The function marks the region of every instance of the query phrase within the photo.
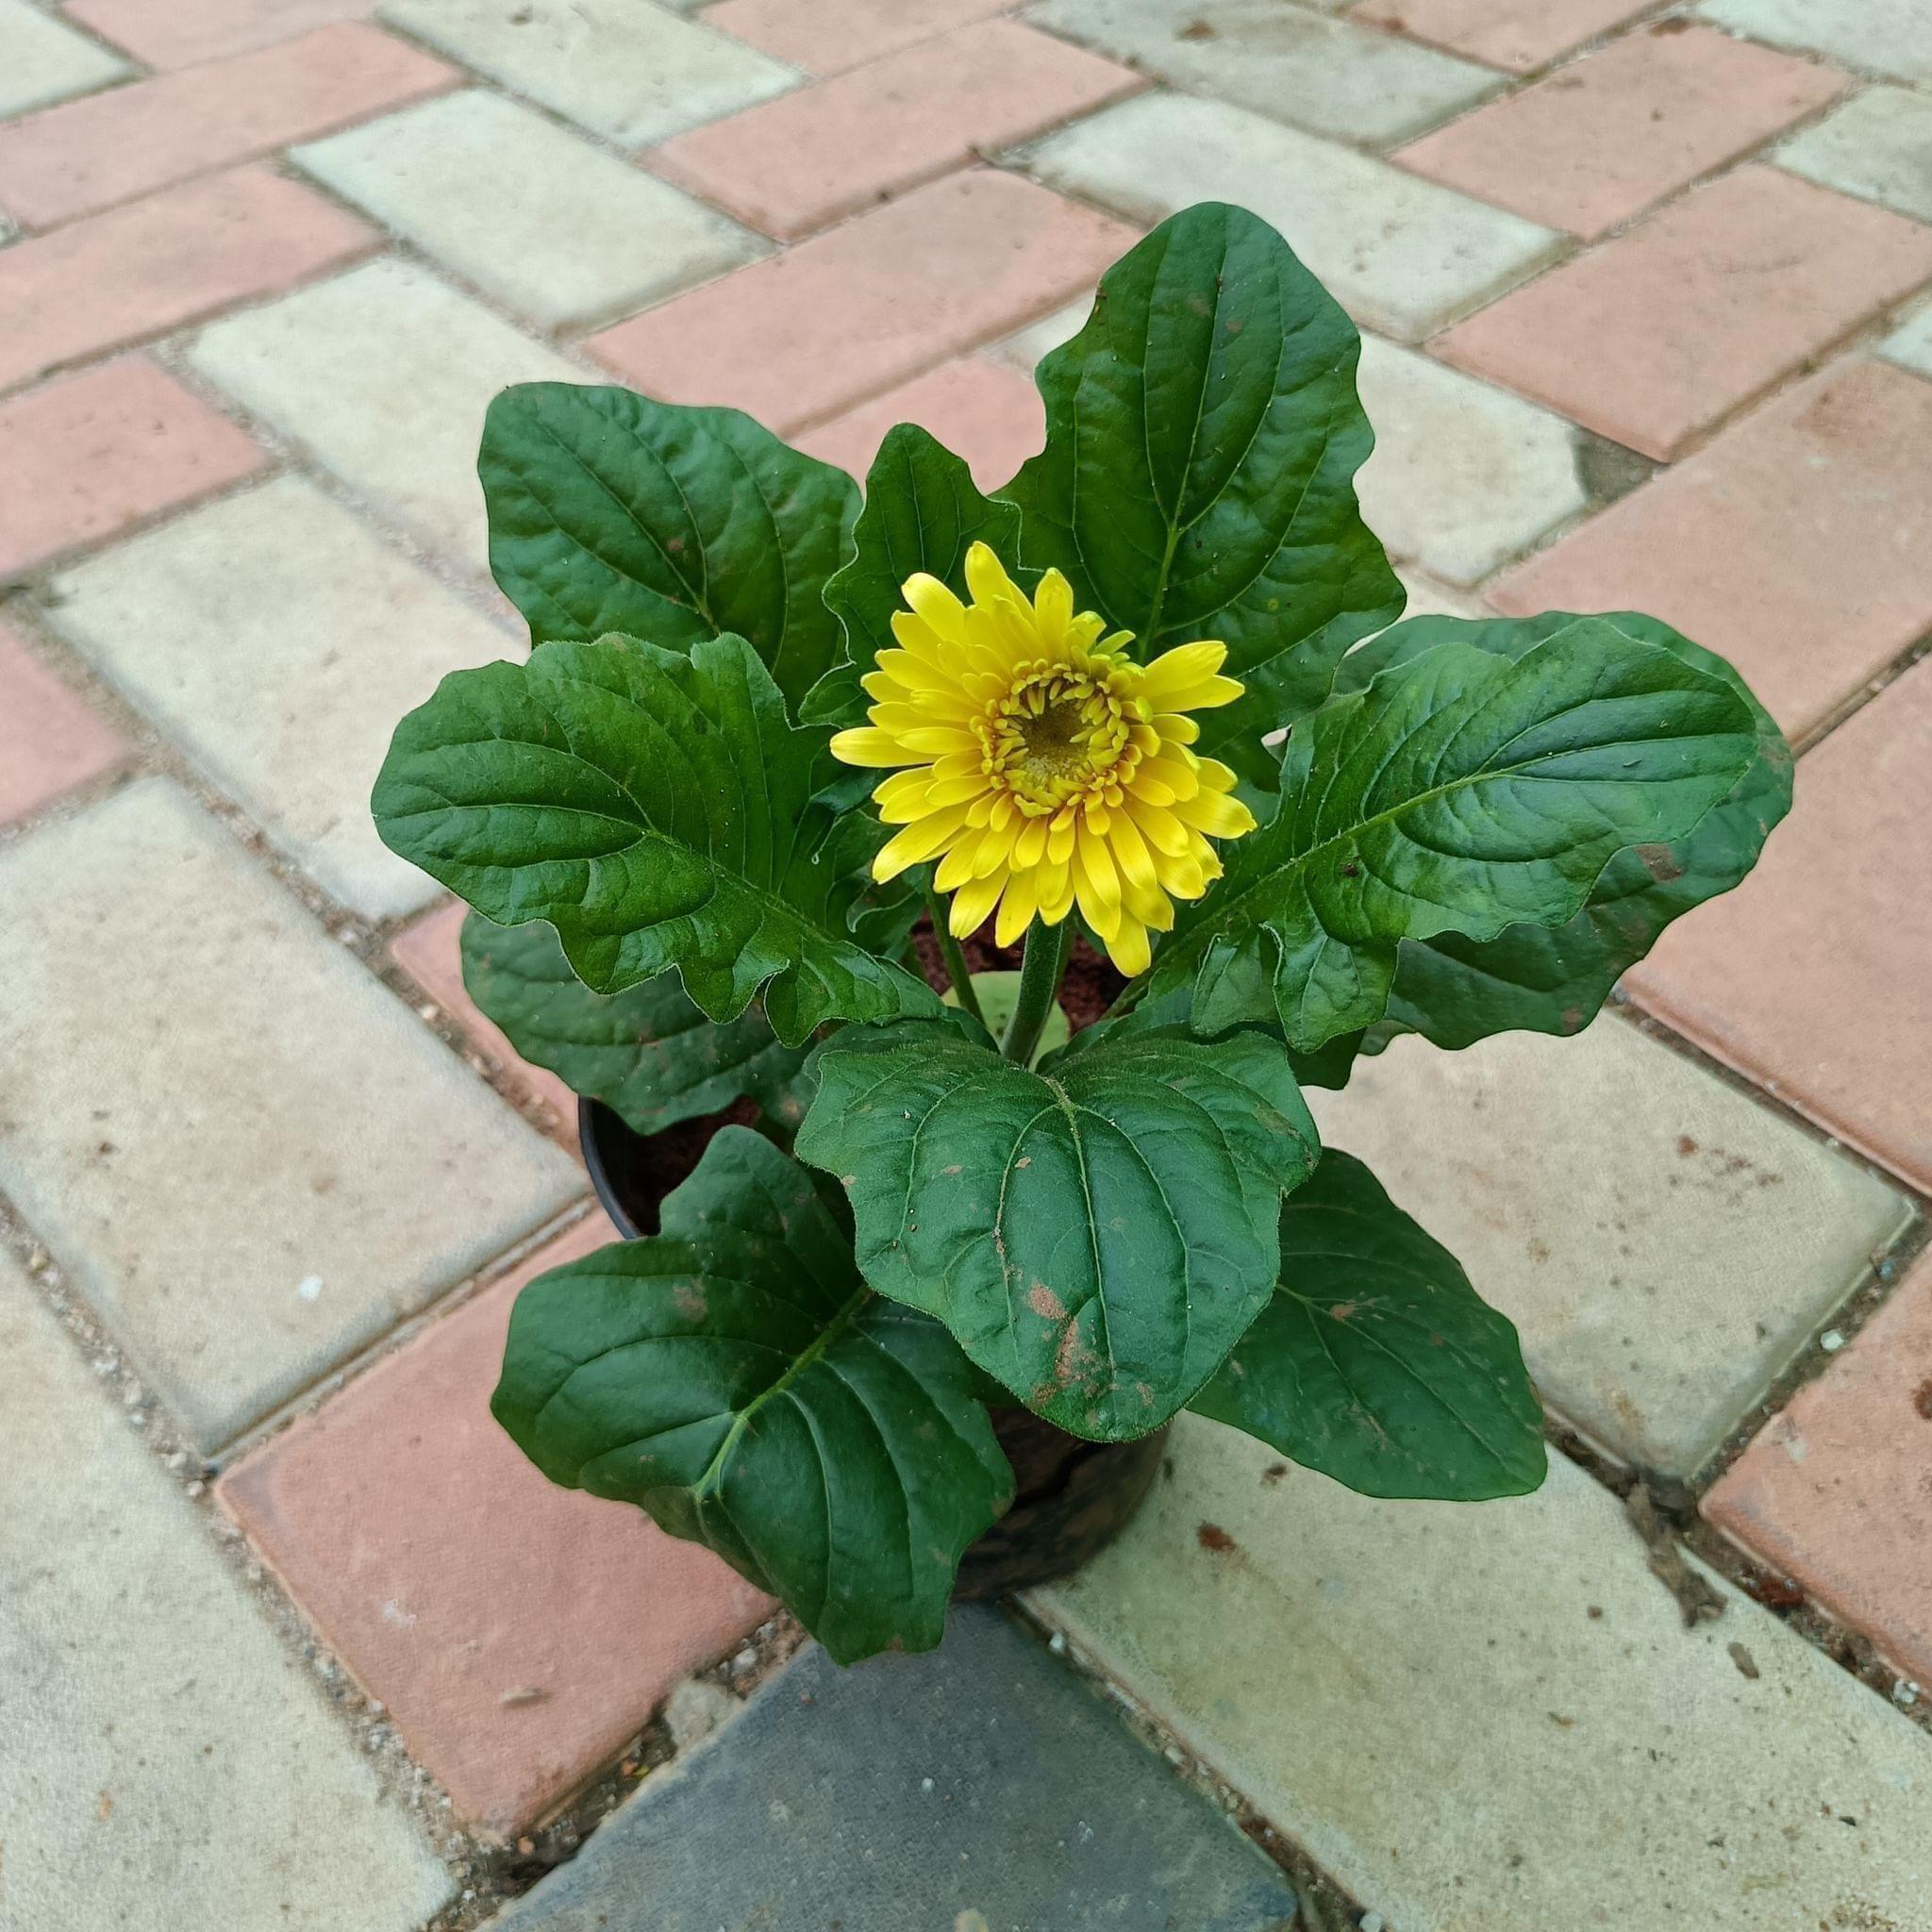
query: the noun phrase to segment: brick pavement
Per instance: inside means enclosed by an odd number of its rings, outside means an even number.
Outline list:
[[[525,378],[605,380],[757,410],[810,452],[860,472],[892,421],[926,424],[996,487],[1039,441],[1030,363],[1077,325],[1093,275],[1147,225],[1195,198],[1241,199],[1279,225],[1367,331],[1360,383],[1378,435],[1362,498],[1421,610],[1647,608],[1737,659],[1801,748],[1795,812],[1745,888],[1669,936],[1586,1041],[1505,1041],[1450,1061],[1411,1041],[1323,1109],[1515,1317],[1571,1450],[1542,1496],[1466,1512],[1363,1503],[1191,1424],[1162,1498],[1113,1557],[1035,1605],[1200,1774],[1399,1932],[1768,1924],[1932,1928],[1932,1579],[1923,1560],[1932,1436],[1932,1274],[1918,1254],[1932,1175],[1931,837],[1932,350],[1932,27],[1919,0],[0,0],[0,1315],[22,1399],[0,1412],[0,1721],[8,1730],[0,1929],[103,1926],[480,1926],[671,1746],[653,1714],[692,1670],[744,1683],[765,1606],[719,1565],[525,1469],[480,1407],[514,1281],[598,1237],[555,1076],[520,1066],[461,991],[452,907],[374,841],[365,791],[393,719],[447,670],[514,650],[514,619],[489,581],[473,446],[489,395]],[[767,1831],[757,1753],[791,1749],[771,1700],[572,1875],[536,1890],[518,1924],[589,1925],[609,1899],[684,1895],[662,1823],[700,1791],[741,1836]],[[1728,1608],[1688,1636],[1608,1497],[1633,1463],[1705,1515]],[[1166,1804],[1102,1752],[1091,1801],[1132,1789],[1176,1857],[1263,1892],[1204,1803]],[[1054,1860],[1019,1821],[1069,1817],[1060,1757],[1019,1755],[990,1857]],[[906,1723],[898,1679],[858,1673],[829,1739]],[[1550,1784],[1591,1797],[1580,1827],[1551,1813]]]

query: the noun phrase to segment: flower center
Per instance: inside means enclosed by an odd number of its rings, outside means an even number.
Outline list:
[[[982,770],[996,786],[1011,793],[1026,816],[1049,816],[1079,797],[1102,793],[1128,778],[1141,755],[1133,744],[1129,709],[1115,687],[1123,681],[1116,668],[1096,666],[1093,672],[1058,665],[1023,666],[1009,692],[991,705],[974,725],[982,746]]]

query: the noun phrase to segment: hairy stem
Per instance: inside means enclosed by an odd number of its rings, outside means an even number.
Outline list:
[[[1024,1066],[1031,1061],[1055,1001],[1066,963],[1073,929],[1070,918],[1050,926],[1035,922],[1027,930],[1023,958],[1021,983],[1013,1013],[1000,1049],[1006,1058]]]
[[[962,1008],[983,1026],[986,1022],[961,946],[951,931],[945,911],[932,887],[927,885],[925,898],[933,930],[955,993]]]

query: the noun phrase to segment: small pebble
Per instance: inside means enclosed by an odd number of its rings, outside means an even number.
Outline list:
[[[317,1301],[323,1292],[324,1281],[320,1275],[310,1274],[304,1277],[297,1285],[295,1291],[298,1298],[310,1303]]]
[[[1824,1333],[1820,1339],[1820,1345],[1826,1353],[1836,1353],[1845,1345],[1845,1338],[1841,1331],[1835,1328]]]
[[[1894,1684],[1891,1693],[1894,1703],[1904,1709],[1914,1706],[1922,1693],[1922,1687],[1915,1681],[1902,1678]]]
[[[1381,1914],[1370,1910],[1359,1923],[1360,1932],[1385,1932],[1385,1922]]]

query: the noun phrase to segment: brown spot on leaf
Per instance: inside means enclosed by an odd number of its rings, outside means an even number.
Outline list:
[[[1197,1526],[1196,1537],[1201,1547],[1213,1553],[1224,1553],[1235,1550],[1238,1546],[1232,1536],[1218,1524],[1204,1521]]]
[[[674,1300],[680,1317],[694,1324],[705,1322],[708,1314],[708,1300],[698,1286],[690,1282],[679,1282],[674,1291]]]
[[[1027,1297],[1028,1305],[1036,1314],[1048,1321],[1063,1322],[1068,1319],[1067,1311],[1059,1297],[1043,1283],[1036,1282],[1029,1291]]]
[[[1351,1301],[1335,1304],[1329,1311],[1330,1317],[1339,1322],[1345,1322],[1354,1316],[1358,1310],[1358,1303]]]
[[[1671,883],[1681,877],[1683,869],[1668,844],[1649,843],[1635,848],[1640,858],[1654,878],[1660,883]]]

